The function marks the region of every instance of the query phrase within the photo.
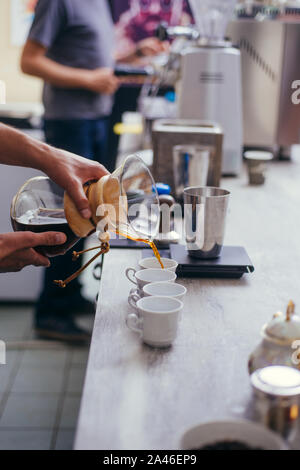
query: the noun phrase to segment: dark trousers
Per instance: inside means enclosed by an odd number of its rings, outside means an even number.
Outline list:
[[[108,153],[110,160],[111,164],[115,165],[118,153],[119,135],[115,134],[113,130],[114,125],[122,121],[122,116],[124,112],[129,111],[134,112],[137,108],[137,104],[141,89],[141,86],[121,86],[116,93],[115,96],[114,104],[111,115],[109,119],[108,142]],[[113,171],[114,167],[112,170],[108,167],[109,171]]]
[[[108,166],[107,139],[108,118],[94,120],[45,120],[45,134],[46,142],[51,145],[99,162],[105,166]],[[81,260],[76,261],[72,261],[72,249],[63,256],[59,256],[51,259],[51,267],[45,270],[44,275],[43,288],[37,303],[36,314],[37,320],[40,316],[47,315],[57,315],[71,313],[73,308],[80,307],[79,303],[81,298],[81,285],[77,279],[72,282],[64,289],[58,287],[52,282],[55,280],[63,280],[81,267]],[[76,245],[76,250],[80,252],[83,248],[83,240]]]

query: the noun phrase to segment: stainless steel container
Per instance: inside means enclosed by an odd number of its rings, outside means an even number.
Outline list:
[[[222,154],[223,132],[219,125],[206,121],[175,119],[161,119],[154,122],[152,131],[153,143],[153,166],[152,171],[155,180],[164,182],[171,186],[172,193],[175,193],[175,184],[173,170],[173,148],[178,145],[195,145],[204,146],[210,149],[210,161],[207,184],[209,186],[218,187],[220,183],[222,162]]]
[[[220,256],[223,245],[225,230],[226,218],[230,192],[226,190],[213,187],[189,187],[184,189],[184,206],[185,232],[187,247],[190,256],[198,258],[216,258]]]
[[[299,423],[300,387],[300,372],[295,369],[284,366],[271,366],[255,371],[251,376],[251,384],[254,392],[253,415],[253,419],[259,421],[271,429],[281,434],[287,441],[292,442],[295,438],[297,434]]]
[[[284,153],[285,147],[299,143],[300,133],[300,105],[294,104],[291,97],[296,90],[292,88],[294,81],[298,80],[300,76],[299,48],[300,40],[300,22],[292,16],[276,20],[240,19],[230,23],[227,32],[233,43],[239,46],[241,52],[242,70],[244,125],[244,145],[251,147],[274,147],[279,146]]]
[[[210,150],[202,146],[192,145],[178,145],[173,148],[173,165],[175,188],[175,195],[178,200],[183,200],[184,187],[199,186],[203,187],[207,186],[208,174],[209,168]]]

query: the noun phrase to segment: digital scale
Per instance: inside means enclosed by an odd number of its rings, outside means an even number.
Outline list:
[[[254,267],[249,257],[245,248],[240,246],[224,246],[220,257],[212,259],[199,259],[190,257],[186,249],[185,245],[177,244],[171,244],[163,249],[159,249],[159,252],[162,257],[175,259],[178,263],[178,267],[176,272],[179,277],[192,277],[215,278],[240,278],[245,274],[254,272]],[[122,238],[110,240],[110,248],[138,249],[142,249],[142,258],[154,256],[153,251],[149,248],[145,248],[145,244]]]
[[[223,246],[220,258],[210,259],[199,259],[190,257],[184,245],[177,245],[173,244],[168,250],[159,250],[161,256],[174,259],[178,262],[178,267],[176,273],[179,277],[192,277],[215,278],[241,278],[246,273],[250,273],[254,272],[254,267],[245,249],[245,248],[237,246]],[[142,254],[143,258],[152,256],[152,250],[147,249],[143,249]]]

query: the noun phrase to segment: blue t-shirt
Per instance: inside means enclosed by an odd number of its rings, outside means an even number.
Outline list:
[[[61,64],[72,67],[92,70],[101,67],[114,67],[113,54],[113,24],[107,0],[39,0],[36,7],[35,17],[28,37],[47,48],[47,57]],[[112,107],[112,96],[102,95],[83,89],[60,88],[45,82],[43,93],[43,101],[45,108],[45,119],[94,119],[109,115]]]

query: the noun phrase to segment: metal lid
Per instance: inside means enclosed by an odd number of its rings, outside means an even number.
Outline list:
[[[244,153],[244,157],[248,160],[271,161],[269,160],[272,160],[274,158],[272,152],[260,151],[254,150],[256,151],[247,151]]]
[[[300,372],[293,368],[285,366],[268,366],[270,367],[263,368],[256,371],[251,375],[251,383],[254,388],[255,389],[270,395],[288,397],[300,395]]]

